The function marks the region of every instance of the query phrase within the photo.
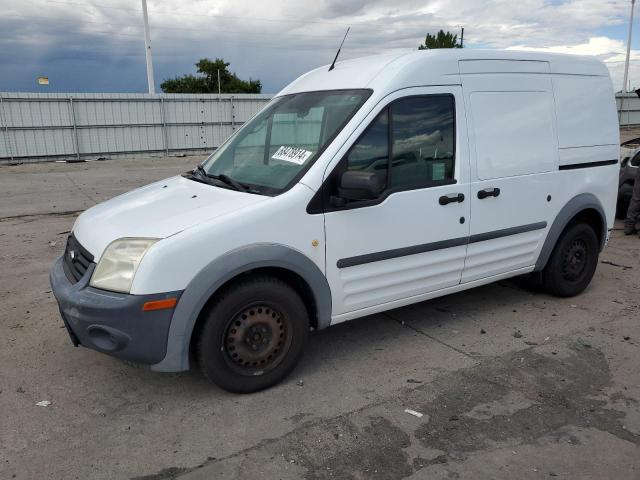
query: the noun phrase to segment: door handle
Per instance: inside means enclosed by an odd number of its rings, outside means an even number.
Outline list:
[[[439,204],[444,206],[454,202],[461,203],[463,202],[465,198],[464,194],[460,193],[457,194],[441,196],[439,199]]]
[[[498,188],[488,188],[490,189],[486,189],[478,191],[477,195],[478,199],[484,199],[488,197],[498,197],[500,194],[500,189]]]

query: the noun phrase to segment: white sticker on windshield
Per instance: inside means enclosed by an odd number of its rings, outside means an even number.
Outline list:
[[[301,165],[314,153],[312,152],[301,148],[289,146],[281,146],[275,153],[272,157],[272,159],[280,160],[289,162]]]

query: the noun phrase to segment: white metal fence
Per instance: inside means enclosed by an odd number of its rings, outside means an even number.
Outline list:
[[[616,100],[620,126],[622,127],[635,126],[640,125],[640,99],[634,91],[630,93],[620,93],[616,94]]]
[[[118,155],[145,154],[166,154],[186,152],[207,152],[217,147],[238,127],[254,115],[271,99],[271,95],[259,94],[165,94],[159,95],[137,94],[74,94],[0,93],[0,164],[18,161],[45,161],[53,159],[79,159]],[[616,95],[621,127],[640,125],[640,98],[634,93]]]
[[[0,163],[19,161],[44,161],[54,159],[79,159],[113,155],[127,155],[143,153],[168,154],[182,152],[207,152],[220,145],[236,128],[254,115],[270,100],[271,96],[262,94],[225,94],[219,95],[201,94],[68,94],[0,93]]]

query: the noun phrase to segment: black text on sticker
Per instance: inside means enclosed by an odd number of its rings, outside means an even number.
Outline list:
[[[295,163],[301,165],[311,156],[313,152],[300,148],[296,147],[286,146],[281,146],[275,153],[272,157],[272,159],[280,160]]]

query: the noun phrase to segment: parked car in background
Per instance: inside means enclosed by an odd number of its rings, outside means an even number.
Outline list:
[[[640,165],[640,148],[637,148],[630,152],[629,155],[622,158],[620,166],[619,183],[618,195],[616,209],[616,218],[620,219],[624,219],[628,209],[638,169]]]
[[[632,155],[636,149],[640,148],[640,137],[634,138],[621,143],[620,148],[620,158],[623,159],[627,157]]]

